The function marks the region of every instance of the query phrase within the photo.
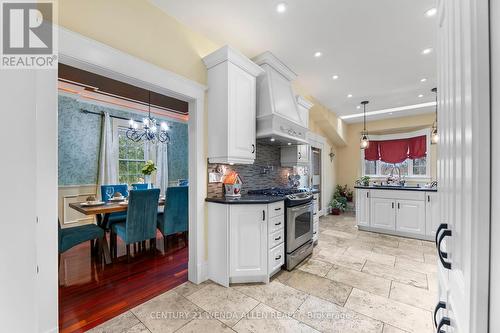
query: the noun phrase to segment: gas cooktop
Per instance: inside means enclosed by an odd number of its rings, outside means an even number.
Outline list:
[[[311,192],[306,189],[288,188],[282,188],[275,187],[271,188],[257,190],[252,190],[248,191],[248,194],[253,195],[279,196],[285,197],[285,204],[287,207],[291,207],[307,203],[311,201],[313,196],[312,196]]]

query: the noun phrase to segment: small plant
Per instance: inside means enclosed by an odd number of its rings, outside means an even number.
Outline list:
[[[145,164],[141,170],[141,173],[147,176],[150,176],[153,172],[157,170],[157,168],[152,160],[148,160]]]
[[[339,215],[340,213],[341,212],[346,210],[347,206],[347,198],[343,197],[339,197],[337,198],[333,198],[329,205],[332,209],[332,214],[335,215]]]
[[[362,177],[357,180],[356,181],[356,185],[365,186],[369,186],[370,181],[370,177],[368,176],[364,176]]]
[[[353,198],[353,191],[350,189],[349,189],[347,185],[342,186],[340,185],[336,185],[335,190],[333,197],[336,199],[342,198],[346,198],[348,202],[351,202]]]

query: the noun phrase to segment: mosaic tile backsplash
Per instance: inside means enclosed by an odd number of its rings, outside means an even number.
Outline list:
[[[276,146],[257,143],[256,152],[256,158],[254,164],[248,165],[225,165],[228,170],[233,170],[237,172],[242,180],[242,194],[246,194],[248,190],[261,189],[271,187],[286,187],[288,183],[287,175],[293,173],[293,168],[281,167],[280,158],[280,147]],[[207,193],[209,197],[219,196],[223,195],[223,183],[208,183],[208,188]],[[216,168],[218,164],[208,163],[208,173]]]
[[[80,113],[81,108],[97,112],[106,111],[113,115],[128,118],[133,117],[137,119],[137,115],[126,111],[85,102],[70,96],[61,94],[58,98],[58,181],[60,186],[69,185],[81,185],[96,184],[97,180],[101,130],[101,116]],[[169,180],[188,179],[188,124],[167,119],[171,128],[170,133],[172,141],[168,148]]]

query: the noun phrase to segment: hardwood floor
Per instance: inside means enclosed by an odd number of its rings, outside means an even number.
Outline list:
[[[167,253],[163,254],[163,239],[158,232],[157,239],[157,249],[154,254],[148,250],[136,253],[132,252],[132,257],[128,264],[125,255],[125,246],[119,239],[118,248],[118,261],[110,265],[103,265],[91,259],[89,242],[80,245],[68,251],[62,255],[59,274],[59,326],[60,332],[84,332],[134,307],[187,281],[188,271],[188,247],[183,238],[176,235],[168,237],[168,244]]]

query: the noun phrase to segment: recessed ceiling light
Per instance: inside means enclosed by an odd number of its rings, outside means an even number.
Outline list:
[[[333,75],[332,78],[334,80],[336,80],[340,77],[337,75]]]
[[[289,142],[286,144],[290,146],[292,144]]]
[[[422,94],[419,94],[418,97],[421,98],[425,95]]]
[[[348,93],[347,98],[351,98],[354,96],[351,94],[349,94]]]
[[[435,8],[431,8],[426,11],[425,14],[428,17],[432,17],[436,15],[437,13],[437,8],[433,7]]]
[[[287,4],[283,2],[281,3],[279,3],[276,7],[276,11],[279,13],[284,13],[287,9]]]
[[[361,109],[361,106],[358,105],[357,107],[356,105],[356,109]]]
[[[322,56],[322,52],[318,51],[314,53],[314,57],[318,58]]]
[[[426,82],[427,80],[427,78],[423,78],[419,81],[422,82]]]
[[[273,142],[275,141],[275,138],[271,138],[270,141]]]
[[[430,54],[431,53],[433,49],[431,48],[427,48],[421,51],[423,52],[420,52],[424,55]]]

